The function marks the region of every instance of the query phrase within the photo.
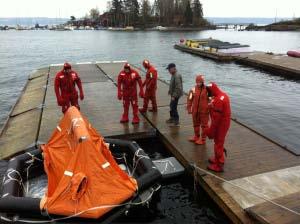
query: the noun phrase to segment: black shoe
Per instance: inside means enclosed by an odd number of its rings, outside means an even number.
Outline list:
[[[167,120],[166,119],[166,123],[170,124],[174,123],[174,119],[170,118]]]
[[[170,126],[177,127],[181,126],[180,125],[179,121],[174,121],[174,122],[169,125]]]

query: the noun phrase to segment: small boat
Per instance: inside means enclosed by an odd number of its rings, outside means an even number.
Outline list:
[[[291,50],[287,52],[287,55],[291,57],[293,57],[300,58],[300,50]]]
[[[12,220],[12,217],[19,217],[19,221],[35,218],[42,220],[58,221],[67,217],[74,219],[95,219],[100,222],[114,219],[128,211],[131,207],[142,206],[148,203],[151,198],[160,187],[161,173],[156,167],[148,156],[136,142],[114,139],[103,139],[75,107],[71,107],[60,122],[47,144],[43,145],[38,149],[29,149],[24,153],[13,158],[9,161],[3,184],[2,197],[0,201],[0,213],[6,213],[4,220]],[[34,191],[30,188],[38,182],[42,184]],[[142,198],[142,194],[148,195]]]

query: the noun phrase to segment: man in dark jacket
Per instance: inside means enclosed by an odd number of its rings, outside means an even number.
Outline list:
[[[179,126],[179,116],[177,108],[179,99],[183,94],[182,76],[181,75],[177,73],[176,65],[173,63],[172,63],[168,65],[167,69],[171,75],[169,90],[168,94],[171,96],[170,107],[170,117],[166,122],[172,125]]]

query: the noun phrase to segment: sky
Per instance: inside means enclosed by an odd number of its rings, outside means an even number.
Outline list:
[[[98,7],[101,13],[107,9],[107,0],[11,0],[3,1],[0,8],[0,17],[40,17],[63,18],[68,18],[72,15],[78,18],[83,17],[91,8]],[[204,13],[204,17],[265,17],[274,18],[277,11],[277,17],[294,17],[292,16],[300,17],[300,0],[200,0],[203,5]]]

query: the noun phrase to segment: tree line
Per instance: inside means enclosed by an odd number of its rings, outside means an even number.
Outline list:
[[[112,26],[133,26],[142,25],[144,26],[156,24],[164,26],[200,26],[206,24],[207,22],[203,17],[203,10],[201,2],[198,0],[155,0],[152,4],[147,0],[112,0],[108,2],[108,12],[110,16],[110,21]]]
[[[203,17],[203,9],[200,0],[156,0],[152,3],[148,0],[110,0],[108,3],[106,12],[101,16],[97,8],[91,9],[88,15],[86,15],[85,19],[89,19],[95,22],[99,22],[106,26],[119,27],[131,26],[138,27],[168,26],[197,27],[210,25]],[[75,17],[71,17],[71,21],[75,21]]]

